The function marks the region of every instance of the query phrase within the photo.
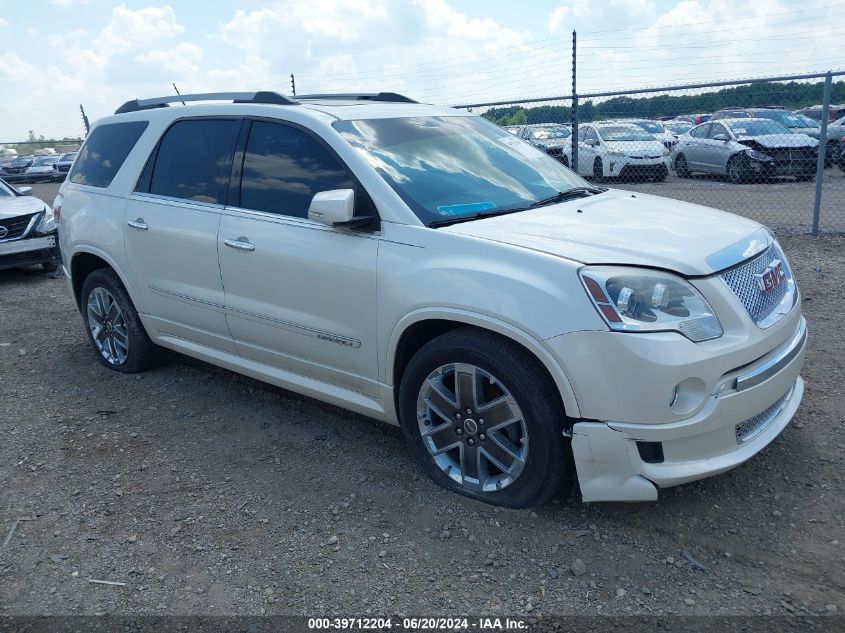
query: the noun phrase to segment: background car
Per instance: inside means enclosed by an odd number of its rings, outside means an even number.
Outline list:
[[[29,155],[27,156],[20,156],[16,158],[3,167],[0,177],[1,177],[8,182],[22,182],[25,177],[24,175],[26,171],[32,164],[34,160],[34,156]]]
[[[823,108],[821,104],[803,108],[795,111],[795,114],[801,114],[820,122]],[[829,121],[833,121],[845,117],[845,105],[830,105],[828,115]]]
[[[637,126],[649,133],[662,142],[667,149],[671,150],[676,141],[676,135],[666,129],[661,122],[648,119],[614,119],[614,122],[625,123],[629,123]]]
[[[523,125],[517,132],[518,137],[531,143],[568,167],[570,164],[572,130],[570,126],[562,124],[547,123]]]
[[[56,236],[56,225],[52,210],[41,200],[28,194],[32,188],[26,187],[15,189],[0,178],[0,270],[40,264],[45,272],[51,273],[56,271],[60,262],[60,254]]]
[[[52,180],[53,172],[53,167],[60,157],[56,155],[47,155],[43,156],[36,156],[30,166],[26,170],[23,175],[23,181],[35,183],[38,182],[48,182]]]
[[[590,176],[599,181],[607,177],[616,177],[646,179],[664,181],[668,173],[668,161],[669,151],[662,142],[638,126],[628,123],[603,122],[583,125],[579,128],[577,173]]]
[[[663,128],[675,135],[676,138],[687,132],[695,126],[688,121],[672,120],[662,121]]]
[[[696,125],[709,121],[712,115],[708,114],[700,113],[701,114],[680,115],[675,117],[675,120],[682,121],[686,121]]]
[[[77,152],[70,152],[62,155],[53,165],[51,177],[53,181],[59,182],[64,181],[77,154]]]
[[[722,119],[697,126],[680,138],[672,154],[672,164],[679,177],[688,177],[693,172],[700,172],[727,175],[731,182],[738,183],[753,179],[760,180],[778,176],[792,176],[799,180],[810,180],[815,177],[818,142],[804,134],[794,134],[778,122],[761,118]]]

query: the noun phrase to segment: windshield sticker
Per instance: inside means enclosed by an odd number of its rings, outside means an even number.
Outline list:
[[[442,205],[436,207],[439,214],[446,216],[461,216],[473,213],[488,211],[497,208],[496,204],[490,201],[480,202],[460,204],[450,205]]]

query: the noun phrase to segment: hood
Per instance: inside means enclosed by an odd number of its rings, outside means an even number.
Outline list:
[[[46,206],[43,201],[33,196],[17,196],[13,198],[0,198],[0,220],[12,217],[36,213],[44,210]]]
[[[536,143],[540,146],[550,148],[550,147],[557,148],[569,148],[571,144],[571,137],[567,137],[565,138],[556,138],[537,140]]]
[[[747,135],[738,135],[737,137],[740,143],[744,141],[754,141],[762,146],[770,148],[779,148],[816,147],[819,141],[811,138],[804,134],[768,134],[766,135],[753,136]]]
[[[52,172],[54,166],[50,165],[43,165],[39,166],[32,166],[27,169],[27,173],[47,173]]]
[[[661,156],[665,148],[662,142],[655,140],[646,140],[642,141],[606,141],[608,148],[621,149],[627,156],[639,156],[643,155],[654,156]]]
[[[602,194],[512,214],[461,223],[437,229],[513,245],[588,264],[612,264],[644,266],[672,270],[685,275],[706,275],[717,271],[706,261],[708,257],[741,241],[760,229],[760,224],[739,216],[697,205],[666,198],[616,190],[610,190]]]

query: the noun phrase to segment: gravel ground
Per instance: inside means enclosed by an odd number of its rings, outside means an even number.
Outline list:
[[[747,464],[725,475],[661,492],[657,504],[583,504],[565,495],[535,511],[502,510],[459,497],[435,487],[414,465],[398,430],[172,353],[167,364],[146,374],[126,376],[105,370],[95,359],[63,282],[31,270],[0,273],[0,603],[0,615],[133,613],[140,614],[454,615],[459,613],[554,614],[841,614],[845,608],[843,462],[845,342],[835,305],[844,298],[845,238],[810,239],[796,236],[783,241],[802,288],[811,335],[805,371],[807,395],[794,421],[775,442]],[[93,584],[91,578],[125,585]]]

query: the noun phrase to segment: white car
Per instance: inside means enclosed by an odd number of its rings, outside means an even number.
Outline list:
[[[60,259],[56,237],[56,228],[52,209],[40,199],[30,195],[31,187],[14,188],[0,179],[0,270],[16,268],[40,264],[45,272],[52,273],[58,269]]]
[[[730,470],[755,455],[783,431],[801,402],[806,329],[794,277],[779,244],[765,228],[745,218],[674,200],[593,187],[545,153],[481,118],[454,109],[424,105],[392,93],[288,97],[263,92],[178,96],[130,102],[92,128],[54,204],[66,274],[95,354],[104,366],[123,373],[151,369],[165,347],[401,427],[415,456],[435,481],[452,490],[495,504],[521,508],[546,501],[576,474],[584,501],[656,500],[659,489]],[[184,99],[188,107],[161,107]]]
[[[629,178],[641,180],[646,179],[662,181],[666,179],[669,169],[669,151],[662,142],[638,126],[630,123],[601,122],[580,125],[578,136],[578,159],[577,172],[582,175],[591,176],[598,181],[611,177]]]

